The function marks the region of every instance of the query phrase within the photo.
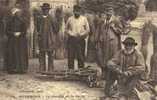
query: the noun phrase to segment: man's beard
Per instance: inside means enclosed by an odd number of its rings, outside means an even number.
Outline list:
[[[128,54],[132,54],[130,53],[134,52],[135,49],[134,48],[129,50],[125,49],[124,50],[127,55]]]
[[[43,15],[47,16],[48,14],[49,13],[45,13],[44,11]]]
[[[73,15],[76,17],[74,18],[79,18],[81,16],[78,14]]]

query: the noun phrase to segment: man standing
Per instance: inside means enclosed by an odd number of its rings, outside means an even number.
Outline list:
[[[40,14],[37,18],[37,24],[36,28],[37,27],[39,46],[39,60],[40,64],[39,71],[41,72],[46,71],[46,72],[48,71],[52,71],[54,67],[53,62],[53,51],[55,47],[55,37],[54,32],[55,34],[54,29],[55,29],[53,23],[52,17],[49,15],[50,5],[47,3],[43,3],[43,5],[41,7],[42,11],[41,16]]]
[[[78,61],[78,66],[79,68],[83,68],[84,67],[85,55],[85,39],[88,35],[90,28],[89,30],[89,25],[86,17],[82,16],[81,13],[81,7],[78,5],[74,5],[73,10],[74,16],[71,16],[68,20],[66,26],[66,32],[68,35],[67,50],[68,48],[68,65],[69,69],[73,70],[74,68],[74,60],[76,56]]]
[[[116,51],[120,50],[121,46],[120,45],[120,34],[122,33],[118,32],[115,32],[115,28],[116,29],[114,22],[116,21],[113,20],[114,16],[113,8],[111,7],[110,6],[107,10],[106,15],[99,14],[99,18],[96,33],[95,32],[96,36],[96,53],[97,63],[102,69],[102,78],[104,79],[106,76],[106,65],[108,60],[112,58]],[[103,17],[104,16],[106,17]]]
[[[141,78],[141,76],[144,72],[145,70],[145,66],[144,59],[141,53],[136,50],[135,47],[137,44],[133,38],[129,37],[128,37],[124,40],[123,45],[124,43],[124,49],[119,51],[108,63],[107,66],[109,72],[110,70],[110,74],[109,79],[105,88],[105,92],[107,95],[108,96],[112,96],[111,88],[117,79],[118,97],[119,98],[124,98],[124,100],[137,100],[136,97],[134,89],[134,87],[135,89],[138,82]]]
[[[99,24],[97,25],[96,38],[96,45],[97,59],[97,63],[102,69],[102,78],[106,78],[107,72],[106,66],[108,61],[112,58],[115,53],[121,49],[121,35],[128,34],[129,30],[128,32],[128,27],[125,26],[127,25],[122,25],[125,23],[120,19],[123,19],[119,16],[116,16],[115,18],[114,14],[114,10],[111,5],[109,6],[111,7],[107,8],[107,11],[105,17],[106,17],[105,19],[103,14],[99,15]]]

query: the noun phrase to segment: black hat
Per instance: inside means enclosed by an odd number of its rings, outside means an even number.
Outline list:
[[[123,42],[124,45],[128,45],[127,44],[131,45],[135,45],[136,47],[137,43],[134,41],[136,40],[131,37],[127,37]]]
[[[51,9],[50,4],[48,3],[42,3],[44,4],[40,7],[43,9]]]

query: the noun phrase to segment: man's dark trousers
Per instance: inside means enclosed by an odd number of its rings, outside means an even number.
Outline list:
[[[78,66],[79,68],[83,68],[84,67],[85,55],[85,39],[77,37],[69,36],[68,39],[67,45],[68,49],[67,47],[68,51],[68,65],[69,69],[74,69],[74,59],[77,58],[78,62]]]
[[[40,51],[39,56],[40,67],[39,70],[42,71],[46,71],[46,58],[48,60],[48,71],[53,71],[54,67],[54,60],[53,55],[53,51],[46,51],[48,52],[44,51]],[[47,53],[48,59],[46,57],[46,53]]]

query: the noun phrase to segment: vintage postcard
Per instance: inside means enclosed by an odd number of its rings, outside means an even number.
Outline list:
[[[156,55],[157,47],[157,0],[0,0],[0,100],[157,100],[157,53]]]

